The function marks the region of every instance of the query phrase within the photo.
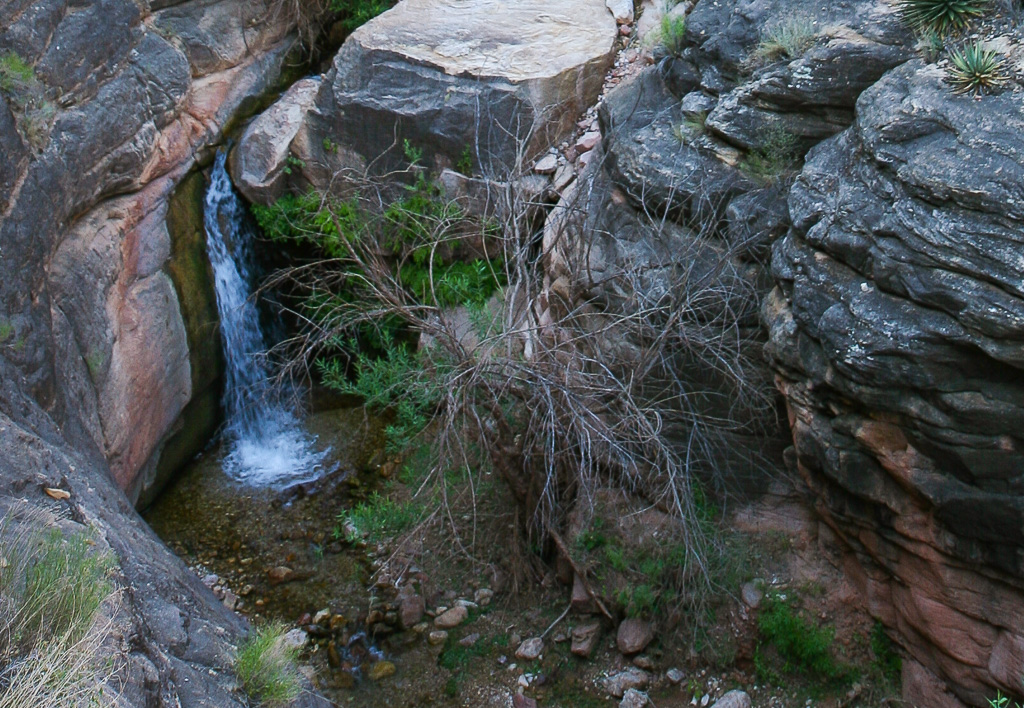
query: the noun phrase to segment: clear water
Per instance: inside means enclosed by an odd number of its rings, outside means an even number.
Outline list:
[[[322,473],[324,453],[316,449],[314,440],[305,432],[285,390],[273,381],[271,369],[264,355],[268,347],[259,323],[259,313],[253,297],[254,281],[253,235],[246,224],[244,207],[234,190],[225,166],[227,154],[221,153],[216,158],[206,196],[204,218],[209,257],[213,268],[222,342],[226,361],[224,403],[226,422],[224,430],[226,454],[223,463],[226,473],[236,480],[258,486],[275,486],[313,480]]]

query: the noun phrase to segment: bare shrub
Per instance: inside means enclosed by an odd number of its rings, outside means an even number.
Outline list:
[[[311,241],[330,240],[334,256],[279,273],[270,284],[301,296],[293,314],[306,324],[302,332],[276,349],[290,375],[309,376],[317,366],[339,378],[373,373],[371,402],[420,413],[433,449],[433,466],[417,491],[436,484],[438,507],[426,519],[448,523],[455,544],[471,545],[475,524],[458,521],[448,495],[454,492],[474,503],[484,467],[502,478],[519,505],[513,549],[533,548],[560,553],[573,563],[572,550],[564,539],[571,510],[592,512],[595,491],[602,486],[624,487],[678,520],[678,538],[664,540],[683,548],[675,575],[681,601],[700,604],[712,585],[718,540],[707,524],[701,485],[720,483],[737,435],[757,434],[771,414],[770,386],[759,362],[755,290],[737,271],[737,255],[744,244],[729,245],[716,237],[714,218],[693,231],[656,214],[641,215],[642,239],[684,238],[693,252],[660,264],[624,261],[597,274],[593,257],[610,234],[593,215],[609,196],[587,179],[549,215],[542,234],[536,218],[546,207],[514,178],[476,183],[485,196],[471,213],[457,197],[433,195],[441,207],[396,207],[394,183],[410,182],[409,175],[344,174],[337,181],[351,186],[344,201],[323,197],[319,207],[333,215],[328,235],[309,233]],[[487,303],[458,307],[441,297],[435,255],[458,251],[482,258],[503,286]],[[382,324],[398,321],[419,343],[404,345],[406,364],[386,372],[355,354],[347,369],[339,345],[371,331],[382,334]],[[416,292],[403,282],[402,270],[415,254],[427,253],[428,288]],[[399,225],[415,224],[415,235],[397,250],[386,245]],[[521,554],[523,573],[536,562],[536,554]],[[459,485],[445,484],[456,470]]]

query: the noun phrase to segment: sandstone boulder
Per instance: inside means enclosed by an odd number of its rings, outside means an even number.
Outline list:
[[[603,0],[527,0],[511,3],[489,0],[406,0],[355,31],[344,43],[323,83],[310,124],[309,144],[314,150],[325,140],[353,148],[371,161],[389,150],[392,159],[401,159],[403,140],[452,166],[468,151],[476,169],[492,174],[505,173],[514,163],[519,141],[525,142],[527,156],[536,155],[568,133],[581,111],[596,101],[605,72],[613,60],[617,25]]]

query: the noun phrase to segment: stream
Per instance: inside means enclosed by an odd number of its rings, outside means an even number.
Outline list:
[[[291,403],[301,397],[277,384],[263,355],[268,347],[256,302],[255,236],[246,217],[246,208],[232,187],[223,153],[217,155],[206,196],[204,220],[215,285],[226,368],[223,404],[225,420],[217,440],[185,469],[144,515],[154,530],[203,580],[225,604],[255,622],[279,621],[289,628],[304,627],[311,640],[301,660],[315,668],[314,683],[335,700],[350,705],[379,705],[413,693],[437,667],[434,655],[406,649],[419,639],[374,618],[393,609],[373,596],[370,584],[375,563],[372,549],[342,541],[338,516],[379,486],[384,426],[361,406],[335,398],[325,402],[314,400],[311,412],[301,412]],[[381,685],[367,679],[367,673],[395,670],[388,657],[401,666],[397,676]],[[401,661],[393,656],[402,650],[406,655]]]

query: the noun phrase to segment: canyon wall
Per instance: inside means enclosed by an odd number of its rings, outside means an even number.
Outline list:
[[[216,416],[218,365],[216,320],[201,228],[200,181],[185,178],[210,155],[232,121],[255,105],[278,82],[286,57],[295,47],[291,21],[268,2],[156,2],[149,4],[110,0],[81,6],[57,0],[7,3],[0,13],[0,53],[32,66],[30,74],[0,93],[0,142],[5,148],[0,179],[0,289],[2,354],[22,372],[33,395],[64,429],[101,449],[118,484],[134,500],[145,501],[158,486],[159,454],[170,443],[170,457],[179,460],[192,456],[210,433]]]

